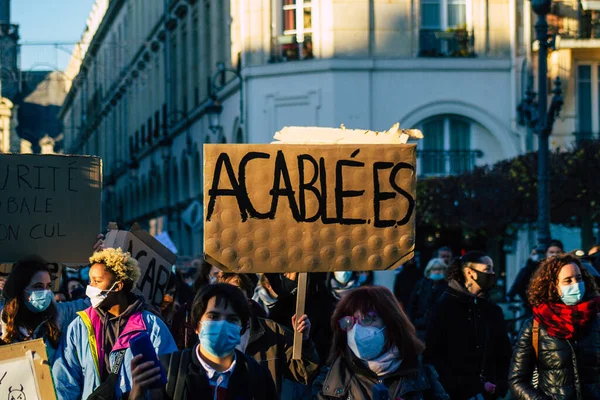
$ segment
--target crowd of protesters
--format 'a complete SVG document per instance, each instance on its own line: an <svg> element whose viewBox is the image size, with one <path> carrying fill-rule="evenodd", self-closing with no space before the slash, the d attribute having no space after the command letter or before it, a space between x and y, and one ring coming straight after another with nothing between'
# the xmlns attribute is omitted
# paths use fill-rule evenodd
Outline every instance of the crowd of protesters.
<svg viewBox="0 0 600 400"><path fill-rule="evenodd" d="M105 248L101 238L90 251L89 266L63 268L34 255L15 263L10 274L1 278L0 344L7 345L34 339L44 340L58 399L299 399L454 399L458 400L517 399L600 399L600 299L597 249L587 254L565 254L563 244L554 240L544 255L534 251L507 294L509 298L520 298L528 315L515 346L510 343L502 308L489 298L497 279L493 261L485 252L471 251L455 257L449 247L440 248L422 269L414 259L398 268L393 291L373 284L373 273L349 271L309 274L304 315L295 315L299 280L296 272L255 274L225 273L199 258L186 270L174 269L161 305L151 306L135 287L140 277L139 263L122 249ZM130 341L146 333L159 363L131 352ZM301 337L301 357L293 357L295 330Z"/></svg>

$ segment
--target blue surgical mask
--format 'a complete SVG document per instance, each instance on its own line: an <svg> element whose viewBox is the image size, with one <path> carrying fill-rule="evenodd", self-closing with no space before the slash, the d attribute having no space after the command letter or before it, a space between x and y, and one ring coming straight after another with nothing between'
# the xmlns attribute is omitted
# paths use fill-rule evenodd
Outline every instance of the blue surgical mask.
<svg viewBox="0 0 600 400"><path fill-rule="evenodd" d="M52 290L36 290L29 293L29 298L24 302L29 310L35 313L40 313L45 311L50 305L54 296Z"/></svg>
<svg viewBox="0 0 600 400"><path fill-rule="evenodd" d="M385 327L381 328L366 326L364 326L357 323L347 332L347 342L349 347L357 357L363 360L372 360L378 357L383 352L386 339L384 333Z"/></svg>
<svg viewBox="0 0 600 400"><path fill-rule="evenodd" d="M335 271L334 274L335 278L339 283L344 284L345 284L349 282L352 276L352 271Z"/></svg>
<svg viewBox="0 0 600 400"><path fill-rule="evenodd" d="M583 282L573 284L569 285L561 285L560 288L562 293L561 298L564 304L569 305L575 305L579 303L583 298L585 294L585 286Z"/></svg>
<svg viewBox="0 0 600 400"><path fill-rule="evenodd" d="M202 321L199 336L200 343L203 349L215 357L223 357L232 353L233 353L236 347L241 341L241 328L239 325L223 320L218 321Z"/></svg>
<svg viewBox="0 0 600 400"><path fill-rule="evenodd" d="M442 273L439 273L435 274L430 274L429 278L434 281L439 281L444 279L445 275Z"/></svg>

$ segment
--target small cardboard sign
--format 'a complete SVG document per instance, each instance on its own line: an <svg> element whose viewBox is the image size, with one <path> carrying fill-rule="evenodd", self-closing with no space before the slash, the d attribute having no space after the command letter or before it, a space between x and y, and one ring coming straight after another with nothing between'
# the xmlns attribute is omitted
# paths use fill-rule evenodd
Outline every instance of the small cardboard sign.
<svg viewBox="0 0 600 400"><path fill-rule="evenodd" d="M172 270L172 265L176 264L176 255L174 254L154 237L144 230L137 223L132 226L131 231L118 230L115 223L106 235L104 242L104 247L119 248L130 253L138 261L141 272L141 277L137 284L136 288L141 292L148 301L155 305L161 304L168 285Z"/></svg>
<svg viewBox="0 0 600 400"><path fill-rule="evenodd" d="M0 398L3 399L15 400L19 399L26 400L56 400L56 396L45 346L43 339L39 339L8 345L0 346Z"/></svg>
<svg viewBox="0 0 600 400"><path fill-rule="evenodd" d="M33 253L51 262L76 263L87 263L96 237L100 229L101 213L102 163L99 157L80 156L0 154L0 262L14 262Z"/></svg>
<svg viewBox="0 0 600 400"><path fill-rule="evenodd" d="M413 257L415 236L416 144L313 144L228 145L204 145L204 243L205 257L214 265L224 270L243 273L256 272L310 272L344 270L383 270L395 267Z"/></svg>

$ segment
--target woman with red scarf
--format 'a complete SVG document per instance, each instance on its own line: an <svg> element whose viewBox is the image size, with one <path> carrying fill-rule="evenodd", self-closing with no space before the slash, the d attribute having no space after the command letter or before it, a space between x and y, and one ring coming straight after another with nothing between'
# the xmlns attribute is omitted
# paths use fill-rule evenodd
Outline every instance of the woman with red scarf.
<svg viewBox="0 0 600 400"><path fill-rule="evenodd" d="M600 310L600 298L595 282L578 258L568 255L561 255L545 260L534 274L528 290L528 298L533 307L533 318L525 323L512 359L509 378L511 391L517 399L559 399L564 400L579 399L600 399L600 320L597 315Z"/></svg>

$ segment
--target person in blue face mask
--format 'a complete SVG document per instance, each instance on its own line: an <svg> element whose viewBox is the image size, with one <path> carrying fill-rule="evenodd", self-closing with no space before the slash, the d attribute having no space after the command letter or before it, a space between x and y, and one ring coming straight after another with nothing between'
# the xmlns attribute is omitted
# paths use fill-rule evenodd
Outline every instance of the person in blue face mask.
<svg viewBox="0 0 600 400"><path fill-rule="evenodd" d="M161 357L161 363L166 373L168 381L165 387L150 390L151 386L159 380L160 376L152 361L146 362L139 356L132 360L131 366L134 385L128 397L129 400L137 400L145 398L166 398L174 400L199 399L273 400L278 398L274 383L269 373L251 357L236 349L241 341L241 337L248 328L250 315L247 299L237 287L227 284L219 283L206 286L199 291L194 300L191 311L199 342L195 347Z"/></svg>
<svg viewBox="0 0 600 400"><path fill-rule="evenodd" d="M318 400L335 399L436 399L443 400L449 398L437 379L437 374L431 366L423 365L420 360L420 356L424 349L423 343L417 338L414 328L401 308L394 296L387 288L379 286L359 287L343 297L338 304L332 317L332 325L334 332L330 361L330 369L323 383L314 383L319 386Z"/></svg>
<svg viewBox="0 0 600 400"><path fill-rule="evenodd" d="M416 328L418 337L422 340L425 340L426 332L433 308L447 288L446 271L448 267L444 260L440 258L433 258L427 265L424 271L424 277L417 284L412 292L406 308L406 312Z"/></svg>
<svg viewBox="0 0 600 400"><path fill-rule="evenodd" d="M2 341L6 344L10 344L40 338L44 339L50 363L54 361L62 333L66 331L69 324L76 316L76 312L89 306L89 301L84 300L64 303L55 303L50 271L58 271L57 265L49 263L37 256L30 256L18 262L14 265L4 288L5 304L0 317L0 332Z"/></svg>
<svg viewBox="0 0 600 400"><path fill-rule="evenodd" d="M534 274L528 289L528 297L533 309L533 317L524 323L511 364L509 379L511 392L516 399L596 399L600 398L600 322L598 316L600 309L600 294L593 278L577 257L568 254L555 256L545 260ZM532 378L537 368L538 383L535 387L532 383Z"/></svg>

